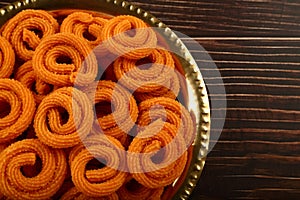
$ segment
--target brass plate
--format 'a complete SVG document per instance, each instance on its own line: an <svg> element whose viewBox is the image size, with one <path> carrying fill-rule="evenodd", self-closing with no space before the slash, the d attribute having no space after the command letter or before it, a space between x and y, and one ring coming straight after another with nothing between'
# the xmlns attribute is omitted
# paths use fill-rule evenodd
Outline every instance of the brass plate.
<svg viewBox="0 0 300 200"><path fill-rule="evenodd" d="M176 49L176 51L181 53L177 56L182 66L189 90L189 101L187 106L197 117L196 126L197 134L193 146L190 150L193 154L190 158L190 165L186 169L183 175L180 179L179 183L175 184L174 189L166 198L172 197L172 199L188 199L199 179L205 163L206 156L208 152L210 125L210 111L208 95L204 81L195 61L187 48L171 29L151 14L148 12L123 0L25 0L21 1L17 1L0 9L0 27L9 19L22 10L27 9L41 9L48 10L71 9L89 10L104 13L111 15L133 15L143 20L151 26L161 28L162 32L160 33L172 49Z"/></svg>

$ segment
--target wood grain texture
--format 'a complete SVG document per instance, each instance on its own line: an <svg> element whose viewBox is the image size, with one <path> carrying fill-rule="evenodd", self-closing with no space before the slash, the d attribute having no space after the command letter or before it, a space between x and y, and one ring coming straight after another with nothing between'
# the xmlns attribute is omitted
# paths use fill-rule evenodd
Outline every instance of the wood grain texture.
<svg viewBox="0 0 300 200"><path fill-rule="evenodd" d="M149 1L139 0L128 0L150 12L174 29L190 36L222 36L280 36L300 36L300 24L298 23L300 19L300 2L296 0L225 0L221 1L217 0L175 0L171 1L163 0L153 0Z"/></svg>
<svg viewBox="0 0 300 200"><path fill-rule="evenodd" d="M1 0L0 3L0 8L9 4L11 3L9 2L13 2L8 0L4 1L6 0Z"/></svg>
<svg viewBox="0 0 300 200"><path fill-rule="evenodd" d="M214 197L236 199L300 199L300 171L299 167L300 161L300 84L299 80L300 66L300 39L277 40L272 38L244 40L242 38L236 39L207 39L196 38L197 42L203 46L211 56L213 60L197 60L208 86L213 88L219 85L219 77L215 77L212 69L208 67L205 63L215 62L219 69L226 89L227 109L221 105L212 108L212 112L226 109L227 113L224 128L218 142L208 156L206 166L199 183L191 199L196 199L199 194ZM216 93L210 93L211 101L216 102L223 100L225 95ZM191 49L194 55L202 53L195 49ZM212 118L212 122L218 122L219 118ZM183 39L187 44L191 39Z"/></svg>

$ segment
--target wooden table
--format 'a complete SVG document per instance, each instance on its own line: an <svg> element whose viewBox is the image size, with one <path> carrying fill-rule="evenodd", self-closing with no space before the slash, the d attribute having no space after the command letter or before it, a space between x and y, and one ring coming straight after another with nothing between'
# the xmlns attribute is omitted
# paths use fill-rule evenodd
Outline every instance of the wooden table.
<svg viewBox="0 0 300 200"><path fill-rule="evenodd" d="M195 200L201 197L215 199L300 199L300 74L300 1L290 0L222 0L199 0L195 1L181 0L153 0L149 1L139 0L128 0L131 2L150 12L160 19L172 29L183 33L194 39L208 51L221 74L225 87L226 95L220 94L213 89L210 90L210 99L214 106L212 112L217 113L212 119L213 123L212 134L222 131L220 138L208 156L206 165L198 185L190 199ZM208 68L200 64L204 62L209 63L213 61L198 60L201 71L209 88L215 88L220 86L220 79ZM226 112L226 120L222 130L216 125L221 122L217 114ZM199 49L190 49L196 54ZM222 104L227 99L227 108ZM182 38L187 44L190 39Z"/></svg>

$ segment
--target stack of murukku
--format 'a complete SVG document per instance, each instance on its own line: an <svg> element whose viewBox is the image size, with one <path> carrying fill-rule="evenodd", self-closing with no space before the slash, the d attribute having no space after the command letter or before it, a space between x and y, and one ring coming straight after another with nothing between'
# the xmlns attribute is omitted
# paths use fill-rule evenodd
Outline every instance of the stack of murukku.
<svg viewBox="0 0 300 200"><path fill-rule="evenodd" d="M135 199L161 199L176 180L181 176L188 163L188 149L194 141L195 133L195 124L188 110L178 100L178 94L185 89L173 54L163 47L157 33L144 22L136 17L128 16L105 17L101 14L82 11L68 11L64 10L52 12L28 9L20 12L12 18L1 28L0 43L0 199L122 199L126 200Z"/></svg>

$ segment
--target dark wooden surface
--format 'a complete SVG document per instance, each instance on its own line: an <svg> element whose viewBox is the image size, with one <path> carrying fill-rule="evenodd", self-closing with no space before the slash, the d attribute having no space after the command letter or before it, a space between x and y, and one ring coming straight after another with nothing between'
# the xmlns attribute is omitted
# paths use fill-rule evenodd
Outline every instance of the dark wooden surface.
<svg viewBox="0 0 300 200"><path fill-rule="evenodd" d="M300 100L300 39L294 39L240 39L202 39L197 39L208 51L218 66L224 82L227 94L227 115L223 131L217 144L208 156L206 166L197 188L193 195L196 200L198 194L202 194L224 198L239 199L300 199L300 159L299 155L300 151ZM206 80L208 85L214 85L216 80L212 77ZM218 94L211 94L212 101L217 101L221 99ZM212 109L223 109L221 106Z"/></svg>
<svg viewBox="0 0 300 200"><path fill-rule="evenodd" d="M222 133L217 143L209 154L206 165L198 185L192 195L191 199L196 200L202 197L215 199L300 199L300 193L300 1L292 0L199 0L195 1L181 0L168 1L164 0L154 0L150 1L138 0L128 0L131 2L152 13L174 30L179 31L189 36L203 46L209 53L220 72L225 85L226 96L212 90L210 92L210 99L215 105L211 110L216 113L226 111L227 115ZM209 88L219 88L220 81L211 68L207 68L203 63L211 64L211 60L197 60ZM211 120L216 124L221 121L217 116ZM217 126L212 128L212 133L220 131ZM190 49L194 54L198 54L199 49ZM227 107L222 105L226 97ZM190 39L182 38L188 44Z"/></svg>
<svg viewBox="0 0 300 200"><path fill-rule="evenodd" d="M300 24L298 23L300 19L300 3L296 0L210 0L174 0L170 1L166 0L153 0L149 1L139 0L128 0L149 11L159 18L175 30L182 32L194 37L204 36L205 37L217 36L221 37L228 36L285 36L299 36L300 32Z"/></svg>

